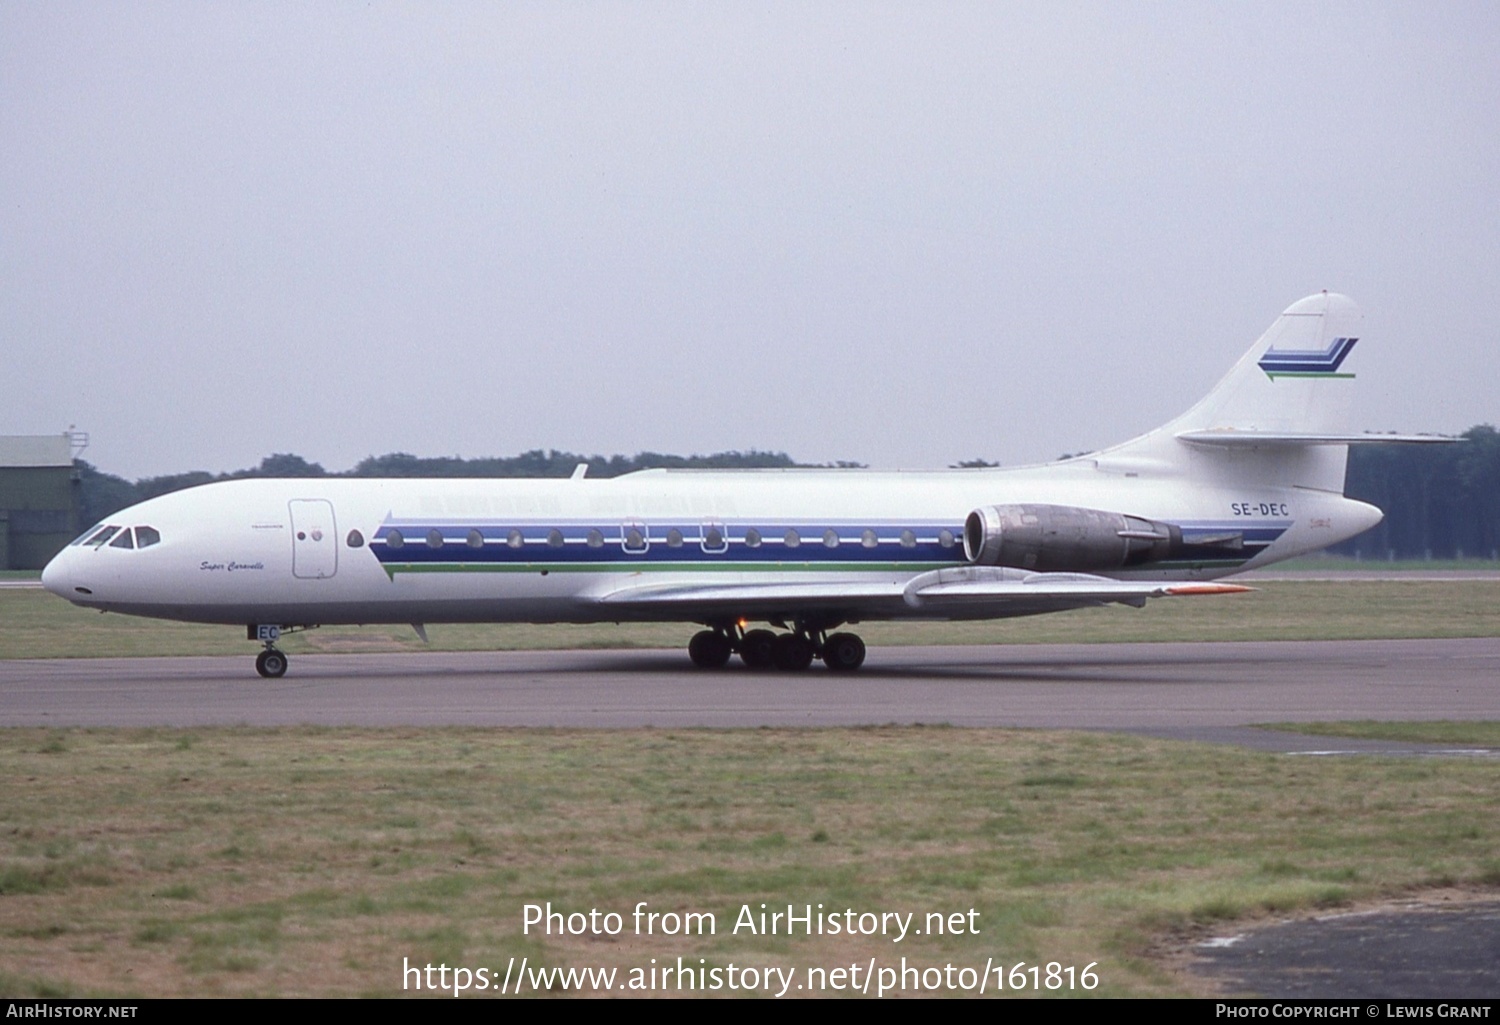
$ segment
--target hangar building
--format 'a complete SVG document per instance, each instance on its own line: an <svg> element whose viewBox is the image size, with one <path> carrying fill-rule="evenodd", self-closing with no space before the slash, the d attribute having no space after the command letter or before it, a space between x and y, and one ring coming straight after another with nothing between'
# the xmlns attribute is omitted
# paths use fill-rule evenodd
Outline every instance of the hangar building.
<svg viewBox="0 0 1500 1025"><path fill-rule="evenodd" d="M74 468L72 435L65 434L46 436L0 436L0 569L41 570L55 553L65 547L78 531L78 503L79 477Z"/></svg>

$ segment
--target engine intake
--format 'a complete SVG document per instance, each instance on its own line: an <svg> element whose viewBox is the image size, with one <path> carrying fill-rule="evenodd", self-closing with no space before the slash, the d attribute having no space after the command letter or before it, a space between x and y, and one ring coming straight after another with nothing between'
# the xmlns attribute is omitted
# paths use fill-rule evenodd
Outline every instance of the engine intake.
<svg viewBox="0 0 1500 1025"><path fill-rule="evenodd" d="M1102 572L1156 562L1183 551L1183 542L1180 527L1128 515L1077 507L1037 504L1015 504L984 507L972 511L966 519L963 542L966 556L972 564L1012 567L1040 572Z"/></svg>

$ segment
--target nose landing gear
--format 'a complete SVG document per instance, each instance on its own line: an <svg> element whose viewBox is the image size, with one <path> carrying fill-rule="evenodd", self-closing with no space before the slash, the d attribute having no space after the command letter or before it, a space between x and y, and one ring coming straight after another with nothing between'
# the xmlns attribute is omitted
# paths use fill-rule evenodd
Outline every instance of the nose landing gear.
<svg viewBox="0 0 1500 1025"><path fill-rule="evenodd" d="M278 678L284 675L288 666L288 660L286 655L278 649L268 646L256 657L256 668L259 675L265 678Z"/></svg>
<svg viewBox="0 0 1500 1025"><path fill-rule="evenodd" d="M247 628L247 639L262 642L265 647L256 658L256 670L261 677L271 679L280 678L286 673L289 663L287 655L275 646L282 634L312 628L308 626L295 626L285 627L273 624L249 624Z"/></svg>

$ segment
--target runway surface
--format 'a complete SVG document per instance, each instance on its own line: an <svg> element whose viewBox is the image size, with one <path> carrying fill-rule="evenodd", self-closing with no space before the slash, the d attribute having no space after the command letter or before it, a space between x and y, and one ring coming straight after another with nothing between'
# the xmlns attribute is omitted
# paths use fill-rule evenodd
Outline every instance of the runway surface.
<svg viewBox="0 0 1500 1025"><path fill-rule="evenodd" d="M1221 993L1234 996L1288 999L1379 1000L1383 998L1443 1000L1464 999L1485 1000L1500 996L1500 901L1464 895L1458 900L1401 901L1382 907L1329 914L1229 933L1199 944L1192 954L1191 971L1215 981Z"/></svg>
<svg viewBox="0 0 1500 1025"><path fill-rule="evenodd" d="M680 651L559 651L295 656L287 677L269 682L255 675L251 656L21 661L0 663L0 726L171 726L256 725L662 727L846 726L911 723L1121 730L1243 744L1248 724L1282 721L1500 718L1500 638L1439 640L872 648L864 670L838 675L817 667L801 673L754 673L734 664L721 671L697 670ZM1376 742L1340 742L1339 749L1389 750Z"/></svg>

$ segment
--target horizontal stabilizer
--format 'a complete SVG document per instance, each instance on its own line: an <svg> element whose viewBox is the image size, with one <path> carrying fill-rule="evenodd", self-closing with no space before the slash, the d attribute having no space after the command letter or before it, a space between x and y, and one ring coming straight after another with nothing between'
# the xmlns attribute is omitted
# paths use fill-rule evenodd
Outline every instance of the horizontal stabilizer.
<svg viewBox="0 0 1500 1025"><path fill-rule="evenodd" d="M1208 446L1285 447L1332 445L1371 444L1452 443L1463 439L1434 435L1408 435L1371 433L1349 434L1316 434L1247 430L1224 428L1179 432L1174 437L1191 444Z"/></svg>

